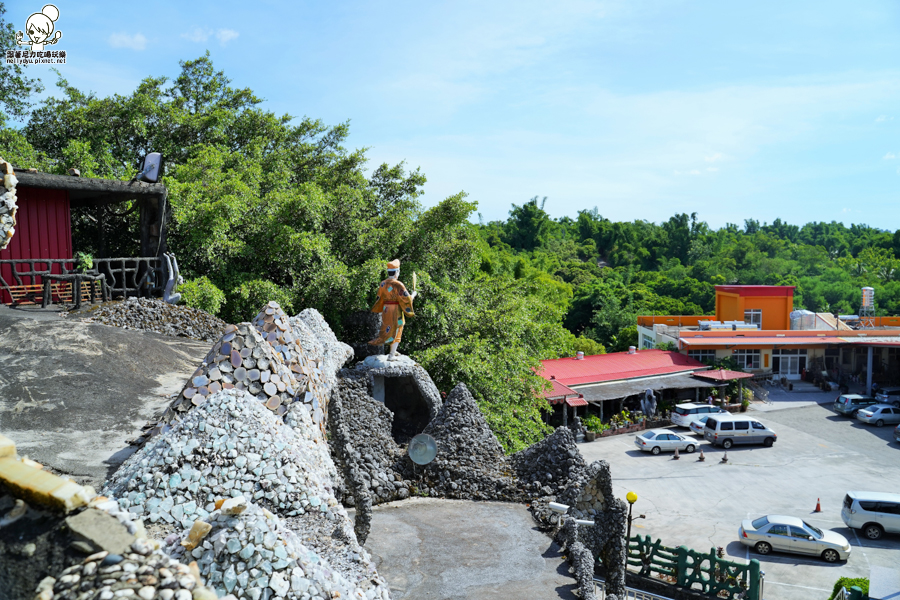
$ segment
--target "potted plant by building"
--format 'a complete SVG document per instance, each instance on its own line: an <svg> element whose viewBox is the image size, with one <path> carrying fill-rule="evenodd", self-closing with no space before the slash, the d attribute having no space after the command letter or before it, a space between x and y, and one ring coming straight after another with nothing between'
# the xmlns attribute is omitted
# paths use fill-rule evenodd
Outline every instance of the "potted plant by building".
<svg viewBox="0 0 900 600"><path fill-rule="evenodd" d="M91 254L83 252L77 252L74 256L74 271L77 273L82 274L90 271L93 267L93 258Z"/></svg>

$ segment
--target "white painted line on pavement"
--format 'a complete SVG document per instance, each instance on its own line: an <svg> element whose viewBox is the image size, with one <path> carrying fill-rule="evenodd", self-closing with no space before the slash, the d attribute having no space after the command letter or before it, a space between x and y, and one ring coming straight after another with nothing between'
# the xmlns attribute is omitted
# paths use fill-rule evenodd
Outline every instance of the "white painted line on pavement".
<svg viewBox="0 0 900 600"><path fill-rule="evenodd" d="M830 592L830 589L813 587L805 586L794 584L790 584L777 582L766 579L765 581L765 585L771 584L784 586L801 588L805 589L821 591L826 591Z"/></svg>
<svg viewBox="0 0 900 600"><path fill-rule="evenodd" d="M871 566L869 562L866 554L863 549L864 547L861 543L859 539L855 529L852 529L853 533L861 552L865 559L867 564L867 567L871 568Z"/></svg>

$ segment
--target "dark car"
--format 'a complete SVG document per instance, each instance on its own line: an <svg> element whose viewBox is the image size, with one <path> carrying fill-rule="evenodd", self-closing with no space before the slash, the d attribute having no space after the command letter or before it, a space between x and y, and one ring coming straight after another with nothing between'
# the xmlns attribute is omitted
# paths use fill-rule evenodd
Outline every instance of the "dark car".
<svg viewBox="0 0 900 600"><path fill-rule="evenodd" d="M879 403L876 399L871 397L863 396L856 394L842 394L836 399L833 407L835 411L846 416L855 417L860 409Z"/></svg>

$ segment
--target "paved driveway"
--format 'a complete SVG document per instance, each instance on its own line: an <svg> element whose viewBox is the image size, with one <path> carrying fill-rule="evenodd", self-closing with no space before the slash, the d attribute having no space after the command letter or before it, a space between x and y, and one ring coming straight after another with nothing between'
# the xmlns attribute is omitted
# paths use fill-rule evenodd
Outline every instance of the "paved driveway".
<svg viewBox="0 0 900 600"><path fill-rule="evenodd" d="M646 514L646 519L634 522L633 533L661 538L666 546L686 545L702 552L721 545L729 556L741 561L757 558L766 574L766 599L824 599L840 576L868 577L870 566L896 567L900 560L900 535L888 536L877 542L863 540L844 525L839 514L845 493L850 489L900 492L900 446L892 440L892 427L874 428L834 413L829 406L837 393L796 395L780 407L777 399L753 415L777 431L779 441L771 448L735 447L728 451L728 464L720 463L724 451L702 443L707 461L699 462L697 453L673 461L672 454L655 456L635 450L632 435L615 436L579 446L588 463L602 458L611 464L615 493L622 498L632 489L640 497L634 508L636 514ZM819 527L834 530L848 538L853 548L847 563L828 564L816 558L785 554L759 556L737 541L737 530L742 519L770 513L798 516ZM813 513L818 498L823 512Z"/></svg>
<svg viewBox="0 0 900 600"><path fill-rule="evenodd" d="M393 599L446 600L576 599L572 592L577 586L557 548L547 536L535 529L535 524L524 505L493 502L477 502L423 498L405 500L375 507L370 535L365 545L372 555L379 573L389 582Z"/></svg>

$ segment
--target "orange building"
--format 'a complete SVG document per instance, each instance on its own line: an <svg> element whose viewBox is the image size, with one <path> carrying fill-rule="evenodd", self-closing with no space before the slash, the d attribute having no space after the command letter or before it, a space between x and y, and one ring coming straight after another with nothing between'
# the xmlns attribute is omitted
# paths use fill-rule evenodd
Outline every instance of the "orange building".
<svg viewBox="0 0 900 600"><path fill-rule="evenodd" d="M797 380L805 370L838 372L844 375L866 375L869 388L873 377L880 383L893 383L900 378L900 317L877 317L868 320L866 329L854 328L832 314L795 311L793 304L794 286L758 286L716 285L716 316L693 315L685 316L639 316L637 325L639 347L648 349L667 342L692 358L708 362L730 357L745 371Z"/></svg>

